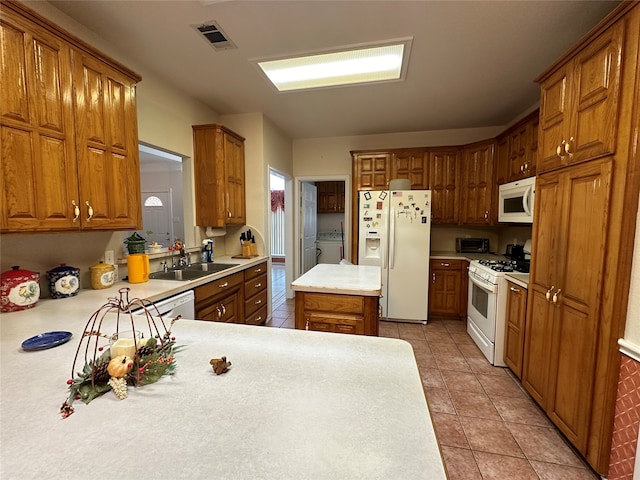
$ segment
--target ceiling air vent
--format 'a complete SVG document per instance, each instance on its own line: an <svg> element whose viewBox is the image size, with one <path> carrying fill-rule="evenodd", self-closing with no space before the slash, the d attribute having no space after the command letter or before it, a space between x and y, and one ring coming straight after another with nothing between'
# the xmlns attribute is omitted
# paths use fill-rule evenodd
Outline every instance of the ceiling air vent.
<svg viewBox="0 0 640 480"><path fill-rule="evenodd" d="M237 48L235 44L231 41L230 41L215 20L201 24L191 25L207 42L217 50L224 50Z"/></svg>

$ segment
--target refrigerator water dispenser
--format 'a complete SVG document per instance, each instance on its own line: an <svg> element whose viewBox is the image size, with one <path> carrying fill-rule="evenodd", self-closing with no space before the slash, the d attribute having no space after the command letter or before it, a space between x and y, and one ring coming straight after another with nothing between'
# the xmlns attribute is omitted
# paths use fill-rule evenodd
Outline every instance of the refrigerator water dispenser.
<svg viewBox="0 0 640 480"><path fill-rule="evenodd" d="M365 238L365 258L372 259L381 259L381 251L380 244L381 240L378 236L378 238Z"/></svg>

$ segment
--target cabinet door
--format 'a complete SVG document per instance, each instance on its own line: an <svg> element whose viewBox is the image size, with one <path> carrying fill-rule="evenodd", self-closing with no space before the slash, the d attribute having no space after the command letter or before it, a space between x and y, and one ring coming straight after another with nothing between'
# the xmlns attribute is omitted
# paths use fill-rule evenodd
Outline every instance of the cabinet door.
<svg viewBox="0 0 640 480"><path fill-rule="evenodd" d="M557 167L615 153L619 106L621 65L625 23L621 21L595 39L582 50L570 61L555 72L541 84L540 154L539 158L538 173Z"/></svg>
<svg viewBox="0 0 640 480"><path fill-rule="evenodd" d="M530 129L528 123L523 123L512 130L509 136L509 179L510 181L525 177L524 176L524 170L527 160L528 148L530 144L529 135L530 137Z"/></svg>
<svg viewBox="0 0 640 480"><path fill-rule="evenodd" d="M231 134L225 132L223 136L226 178L227 200L228 219L226 223L230 225L244 225L246 222L245 179L244 162L244 142Z"/></svg>
<svg viewBox="0 0 640 480"><path fill-rule="evenodd" d="M135 86L130 79L98 60L82 52L73 50L73 70L76 116L76 138L80 195L81 220L83 228L136 229L141 228L140 180L137 138L137 125L135 99Z"/></svg>
<svg viewBox="0 0 640 480"><path fill-rule="evenodd" d="M427 189L428 183L427 179L428 173L428 169L426 168L423 149L416 149L414 150L404 150L393 153L391 164L391 179L408 179L411 184L411 189L418 190L422 190Z"/></svg>
<svg viewBox="0 0 640 480"><path fill-rule="evenodd" d="M431 283L429 290L429 309L430 315L460 316L460 303L461 297L460 292L461 278L460 263L451 261L432 260L430 263Z"/></svg>
<svg viewBox="0 0 640 480"><path fill-rule="evenodd" d="M457 224L459 217L459 173L460 151L456 149L454 150L430 151L428 163L429 165L429 188L432 192L432 222L435 224Z"/></svg>
<svg viewBox="0 0 640 480"><path fill-rule="evenodd" d="M507 365L519 379L522 375L522 364L524 347L525 319L526 312L527 290L511 282L507 282L508 287L506 305L505 339L504 360Z"/></svg>
<svg viewBox="0 0 640 480"><path fill-rule="evenodd" d="M496 143L496 184L499 185L506 183L510 181L510 162L509 135L504 135L497 138Z"/></svg>
<svg viewBox="0 0 640 480"><path fill-rule="evenodd" d="M462 194L463 202L461 211L463 216L460 221L464 224L480 224L484 225L492 223L492 198L494 182L493 176L494 172L493 165L494 142L490 141L468 147L464 151L462 173Z"/></svg>
<svg viewBox="0 0 640 480"><path fill-rule="evenodd" d="M384 190L388 189L391 155L390 153L353 153L354 170L355 192L359 190Z"/></svg>
<svg viewBox="0 0 640 480"><path fill-rule="evenodd" d="M2 161L0 183L0 198L3 204L0 226L1 231L61 230L78 228L79 223L74 223L74 209L72 202L79 203L73 121L70 49L64 42L8 10L3 10L0 49L0 149Z"/></svg>
<svg viewBox="0 0 640 480"><path fill-rule="evenodd" d="M553 296L554 320L551 327L552 348L550 357L553 367L550 371L547 414L558 427L581 452L586 452L595 370L598 325L600 321L599 309L601 302L601 283L604 276L604 257L605 253L612 166L611 159L604 159L573 167L562 174L563 213L559 259L557 273L557 297Z"/></svg>

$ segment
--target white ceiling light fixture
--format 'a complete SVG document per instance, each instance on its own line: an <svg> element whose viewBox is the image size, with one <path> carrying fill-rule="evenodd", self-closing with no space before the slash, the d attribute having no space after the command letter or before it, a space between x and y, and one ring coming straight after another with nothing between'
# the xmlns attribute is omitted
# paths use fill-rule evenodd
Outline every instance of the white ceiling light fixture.
<svg viewBox="0 0 640 480"><path fill-rule="evenodd" d="M319 52L278 59L253 61L276 88L280 92L331 87L379 82L401 81L405 79L411 43L411 38L379 43L346 47L330 52Z"/></svg>

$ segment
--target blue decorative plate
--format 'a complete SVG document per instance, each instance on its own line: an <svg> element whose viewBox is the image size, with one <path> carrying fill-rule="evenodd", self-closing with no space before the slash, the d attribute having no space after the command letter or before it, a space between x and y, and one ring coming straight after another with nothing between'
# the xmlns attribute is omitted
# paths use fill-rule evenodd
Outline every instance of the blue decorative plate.
<svg viewBox="0 0 640 480"><path fill-rule="evenodd" d="M21 345L24 350L39 350L51 348L65 343L72 337L72 333L64 331L53 331L40 334L23 341L22 345Z"/></svg>

